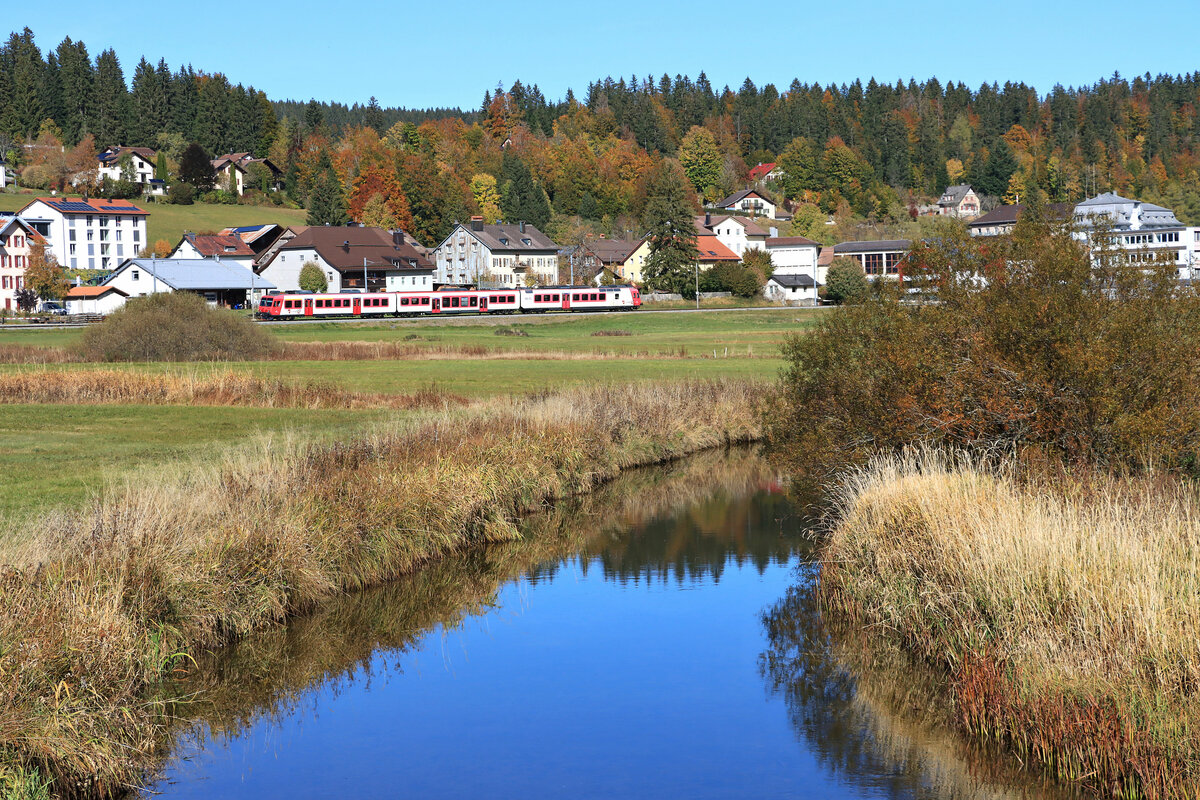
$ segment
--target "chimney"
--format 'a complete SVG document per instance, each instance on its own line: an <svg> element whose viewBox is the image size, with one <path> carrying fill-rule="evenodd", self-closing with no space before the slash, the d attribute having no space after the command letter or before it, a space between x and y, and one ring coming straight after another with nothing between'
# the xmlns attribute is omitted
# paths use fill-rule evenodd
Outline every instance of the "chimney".
<svg viewBox="0 0 1200 800"><path fill-rule="evenodd" d="M706 211L705 216L705 223L704 221L705 228L711 226L711 212Z"/></svg>
<svg viewBox="0 0 1200 800"><path fill-rule="evenodd" d="M769 229L769 234L771 238L778 238L778 228L772 225Z"/></svg>
<svg viewBox="0 0 1200 800"><path fill-rule="evenodd" d="M526 225L525 220L524 222L523 220L519 222L519 229L522 234L525 233Z"/></svg>
<svg viewBox="0 0 1200 800"><path fill-rule="evenodd" d="M484 224L483 216L472 216L470 219L470 227L472 231L479 232L483 230Z"/></svg>

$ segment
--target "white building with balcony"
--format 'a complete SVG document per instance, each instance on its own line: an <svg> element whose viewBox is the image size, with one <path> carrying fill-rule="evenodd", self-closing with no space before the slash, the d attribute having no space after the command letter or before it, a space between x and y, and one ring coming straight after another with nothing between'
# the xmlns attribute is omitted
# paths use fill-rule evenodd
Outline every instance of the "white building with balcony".
<svg viewBox="0 0 1200 800"><path fill-rule="evenodd" d="M63 267L70 269L113 270L126 259L136 257L147 244L147 212L124 199L89 199L52 197L35 199L20 210L19 215L39 231L47 241L47 249Z"/></svg>
<svg viewBox="0 0 1200 800"><path fill-rule="evenodd" d="M717 203L720 208L730 212L766 217L776 219L776 206L757 190L753 189L747 189L735 193Z"/></svg>
<svg viewBox="0 0 1200 800"><path fill-rule="evenodd" d="M1194 233L1179 221L1172 210L1153 204L1125 198L1113 193L1104 193L1075 205L1074 218L1079 239L1089 239L1094 228L1103 223L1111 228L1111 244L1123 252L1126 262L1132 265L1152 263L1165 258L1175 265L1181 278L1190 278L1195 250Z"/></svg>
<svg viewBox="0 0 1200 800"><path fill-rule="evenodd" d="M523 222L516 224L485 224L481 217L474 217L468 225L458 224L444 241L433 251L436 263L435 280L438 284L480 284L494 286L522 286L532 282L542 285L554 284L558 279L558 245L532 225Z"/></svg>

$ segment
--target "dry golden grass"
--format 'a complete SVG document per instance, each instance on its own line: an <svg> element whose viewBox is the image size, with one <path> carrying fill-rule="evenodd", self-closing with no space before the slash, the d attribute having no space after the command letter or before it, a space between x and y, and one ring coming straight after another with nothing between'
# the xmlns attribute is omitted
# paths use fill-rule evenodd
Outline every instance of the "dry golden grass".
<svg viewBox="0 0 1200 800"><path fill-rule="evenodd" d="M28 371L0 375L0 403L125 404L240 406L271 408L342 409L377 408L411 409L466 404L466 398L430 389L410 394L389 394L350 392L332 385L313 383L296 383L260 378L227 370L214 373L178 373L152 374L118 370Z"/></svg>
<svg viewBox="0 0 1200 800"><path fill-rule="evenodd" d="M58 793L113 793L143 769L157 742L155 711L141 697L143 687L188 660L186 652L223 643L312 607L323 599L396 578L454 550L516 537L516 517L557 498L588 491L628 467L667 460L716 446L756 439L760 433L754 409L762 387L734 382L694 382L678 384L600 387L526 398L497 399L468 409L410 414L380 433L330 445L277 442L214 467L115 488L84 513L52 515L0 555L0 678L0 760L53 775Z"/></svg>
<svg viewBox="0 0 1200 800"><path fill-rule="evenodd" d="M921 452L902 458L882 458L844 480L839 496L840 516L822 555L822 586L826 603L877 631L896 635L906 647L949 671L958 721L973 735L1001 742L1062 779L1121 797L1194 797L1200 793L1200 586L1200 497L1193 486L1163 478L1114 478L1101 475L1017 478L1013 471Z"/></svg>

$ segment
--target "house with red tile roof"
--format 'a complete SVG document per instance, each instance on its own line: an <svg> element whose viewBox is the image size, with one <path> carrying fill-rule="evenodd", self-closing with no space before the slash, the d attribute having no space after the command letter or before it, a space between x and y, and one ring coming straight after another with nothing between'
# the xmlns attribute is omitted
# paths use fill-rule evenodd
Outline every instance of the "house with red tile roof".
<svg viewBox="0 0 1200 800"><path fill-rule="evenodd" d="M128 297L127 292L112 286L75 286L70 289L65 297L66 308L70 314L93 314L108 315L122 306Z"/></svg>
<svg viewBox="0 0 1200 800"><path fill-rule="evenodd" d="M749 180L755 184L770 180L777 180L781 178L783 174L782 170L778 168L776 162L771 162L767 163L759 162L756 166L751 168L748 174Z"/></svg>
<svg viewBox="0 0 1200 800"><path fill-rule="evenodd" d="M715 235L728 248L739 256L752 249L765 249L766 240L776 232L775 228L765 228L751 218L728 215L714 215L707 213L702 217L695 217L695 225L699 235Z"/></svg>
<svg viewBox="0 0 1200 800"><path fill-rule="evenodd" d="M17 213L40 231L47 241L47 248L64 268L111 270L128 258L135 257L147 244L146 224L149 213L127 200L60 197L45 197L32 200Z"/></svg>
<svg viewBox="0 0 1200 800"><path fill-rule="evenodd" d="M40 234L28 223L16 215L0 217L0 309L7 311L17 310L15 293L24 287L24 277L31 253L31 245L41 239Z"/></svg>

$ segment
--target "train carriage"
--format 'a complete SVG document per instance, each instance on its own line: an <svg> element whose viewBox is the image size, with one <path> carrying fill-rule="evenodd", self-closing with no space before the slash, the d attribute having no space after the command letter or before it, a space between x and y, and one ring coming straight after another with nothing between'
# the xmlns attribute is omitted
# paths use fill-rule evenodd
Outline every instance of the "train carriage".
<svg viewBox="0 0 1200 800"><path fill-rule="evenodd" d="M624 285L618 286L584 287L561 286L539 287L522 290L521 301L523 310L535 312L562 311L589 311L634 310L641 306L640 293L636 287Z"/></svg>
<svg viewBox="0 0 1200 800"><path fill-rule="evenodd" d="M301 319L312 318L447 315L559 311L601 311L634 310L641 305L640 292L633 286L597 287L559 287L522 289L475 290L455 289L430 292L313 293L304 291L271 293L261 297L256 315L265 319Z"/></svg>

